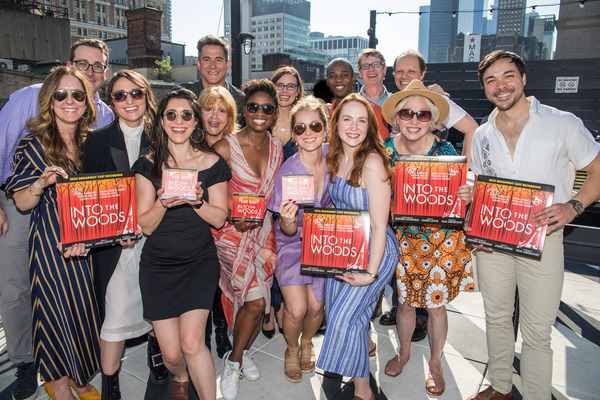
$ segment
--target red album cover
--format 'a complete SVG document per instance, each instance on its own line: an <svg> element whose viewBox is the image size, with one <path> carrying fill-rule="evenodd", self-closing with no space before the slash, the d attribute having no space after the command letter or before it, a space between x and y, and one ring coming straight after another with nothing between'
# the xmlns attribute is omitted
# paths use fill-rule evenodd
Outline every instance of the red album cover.
<svg viewBox="0 0 600 400"><path fill-rule="evenodd" d="M166 199L174 197L178 197L187 199L193 201L197 200L196 189L196 185L198 182L198 171L193 169L184 169L164 168L162 175L162 188L166 191L161 195L161 199Z"/></svg>
<svg viewBox="0 0 600 400"><path fill-rule="evenodd" d="M247 222L261 222L263 221L266 209L265 204L265 194L256 194L234 193L233 198L232 212L231 217L232 221L240 221L245 214Z"/></svg>
<svg viewBox="0 0 600 400"><path fill-rule="evenodd" d="M463 225L466 212L464 202L456 197L458 188L466 183L467 171L467 157L461 156L398 156L395 161L395 177L393 215L395 222L425 224Z"/></svg>
<svg viewBox="0 0 600 400"><path fill-rule="evenodd" d="M492 177L481 175L476 179L475 190L470 212L469 223L471 230L466 237L467 242L481 245L539 259L541 258L547 230L547 225L536 227L532 219L535 213L551 205L554 192L554 186L529 182Z"/></svg>
<svg viewBox="0 0 600 400"><path fill-rule="evenodd" d="M283 175L282 180L282 199L286 200L290 199L294 201L299 205L314 205L314 175Z"/></svg>
<svg viewBox="0 0 600 400"><path fill-rule="evenodd" d="M64 250L74 243L85 243L87 248L113 244L120 240L135 239L135 230L137 225L136 214L135 184L133 171L117 172L98 174L81 174L72 176L67 179L58 176L56 185L60 222L61 241Z"/></svg>
<svg viewBox="0 0 600 400"><path fill-rule="evenodd" d="M349 210L325 208L309 208L304 210L303 225L303 233L301 259L301 272L308 273L321 273L337 275L349 272L366 272L368 265L368 257L370 229L369 211L359 210Z"/></svg>

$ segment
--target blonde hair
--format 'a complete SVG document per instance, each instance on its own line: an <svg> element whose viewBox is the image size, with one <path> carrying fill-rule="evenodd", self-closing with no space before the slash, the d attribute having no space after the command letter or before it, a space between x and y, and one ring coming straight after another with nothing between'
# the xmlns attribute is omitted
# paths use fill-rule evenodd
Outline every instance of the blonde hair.
<svg viewBox="0 0 600 400"><path fill-rule="evenodd" d="M233 97L227 89L220 86L208 88L202 91L197 101L201 111L210 109L219 99L225 107L227 114L227 122L224 128L223 137L240 129L236 121L237 117L237 110L235 101Z"/></svg>

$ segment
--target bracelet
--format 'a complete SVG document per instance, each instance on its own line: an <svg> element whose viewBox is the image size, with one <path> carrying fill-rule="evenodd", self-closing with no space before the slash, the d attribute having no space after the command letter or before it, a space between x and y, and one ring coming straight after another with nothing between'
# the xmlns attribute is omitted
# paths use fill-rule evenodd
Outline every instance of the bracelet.
<svg viewBox="0 0 600 400"><path fill-rule="evenodd" d="M30 194L34 196L39 197L43 196L44 193L38 194L33 191L31 187L31 185L29 185L28 188Z"/></svg>
<svg viewBox="0 0 600 400"><path fill-rule="evenodd" d="M373 278L373 280L377 280L379 278L378 275L379 274L374 274L370 272L367 270L364 272Z"/></svg>

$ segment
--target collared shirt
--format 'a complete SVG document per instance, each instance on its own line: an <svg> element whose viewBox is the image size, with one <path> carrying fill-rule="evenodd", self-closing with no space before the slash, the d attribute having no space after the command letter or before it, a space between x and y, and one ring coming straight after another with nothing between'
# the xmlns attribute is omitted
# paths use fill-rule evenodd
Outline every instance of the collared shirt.
<svg viewBox="0 0 600 400"><path fill-rule="evenodd" d="M475 132L472 144L472 161L471 168L476 175L485 175L553 185L555 189L553 203L566 203L570 198L576 170L588 166L600 152L600 145L594 141L593 137L583 124L581 120L574 115L539 103L539 101L532 96L527 98L530 103L529 117L520 134L512 158L503 136L496 126L497 108L491 113L488 122L479 127Z"/></svg>
<svg viewBox="0 0 600 400"><path fill-rule="evenodd" d="M384 102L390 95L385 86L383 86L383 92L381 96L377 99L375 100L368 96L365 90L366 86L364 86L360 89L359 94L361 95L366 99L373 103L377 104L378 106L382 107Z"/></svg>
<svg viewBox="0 0 600 400"><path fill-rule="evenodd" d="M244 93L239 89L226 81L225 86L235 100L237 112L237 121L240 126L244 126L243 107ZM198 81L183 83L180 86L190 90L199 98L200 94L204 89L202 79L199 79Z"/></svg>
<svg viewBox="0 0 600 400"><path fill-rule="evenodd" d="M0 179L3 184L12 173L12 162L15 150L22 138L31 132L26 127L27 121L39 113L38 98L40 89L43 84L36 84L22 88L16 91L10 96L9 100L0 111ZM113 114L109 107L100 99L98 93L95 93L94 100L97 112L97 124L90 126L90 129L102 127L112 122L114 118Z"/></svg>

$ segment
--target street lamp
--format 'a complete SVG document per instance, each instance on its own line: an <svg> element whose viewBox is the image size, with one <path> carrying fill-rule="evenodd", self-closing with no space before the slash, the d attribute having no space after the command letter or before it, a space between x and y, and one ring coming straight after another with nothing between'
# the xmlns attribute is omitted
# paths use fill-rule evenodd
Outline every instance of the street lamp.
<svg viewBox="0 0 600 400"><path fill-rule="evenodd" d="M241 33L237 36L238 44L239 42L242 46L243 51L246 55L250 54L253 46L253 42L254 36L248 33Z"/></svg>

